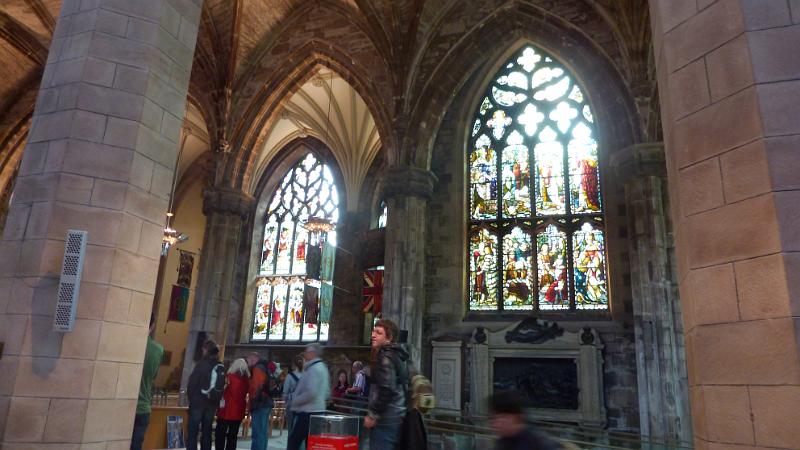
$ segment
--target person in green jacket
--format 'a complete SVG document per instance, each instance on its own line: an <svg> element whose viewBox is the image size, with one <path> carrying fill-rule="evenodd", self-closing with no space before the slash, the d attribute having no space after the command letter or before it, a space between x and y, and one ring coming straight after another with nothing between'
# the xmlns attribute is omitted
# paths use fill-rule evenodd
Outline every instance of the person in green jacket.
<svg viewBox="0 0 800 450"><path fill-rule="evenodd" d="M155 330L155 316L151 314L149 331L144 359L136 412L130 448L132 450L141 450L146 430L149 424L150 419L153 381L157 375L162 359L164 348L152 338Z"/></svg>

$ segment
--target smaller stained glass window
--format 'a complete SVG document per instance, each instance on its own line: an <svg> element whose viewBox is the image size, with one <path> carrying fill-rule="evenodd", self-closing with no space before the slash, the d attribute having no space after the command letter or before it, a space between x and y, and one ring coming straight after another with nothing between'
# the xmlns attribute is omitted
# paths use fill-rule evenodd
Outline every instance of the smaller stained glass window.
<svg viewBox="0 0 800 450"><path fill-rule="evenodd" d="M604 240L602 231L596 228L589 223L584 223L579 231L573 235L574 269L574 276L576 303L577 309L598 309L605 308L608 303L606 284L605 250L603 244Z"/></svg>
<svg viewBox="0 0 800 450"><path fill-rule="evenodd" d="M257 340L301 341L327 340L328 324L320 321L319 308L319 296L310 296L306 280L308 249L315 249L316 242L310 242L310 235L303 226L310 217L325 218L335 224L338 220L338 194L331 170L312 153L308 153L284 176L269 203L265 221L252 339ZM327 234L327 242L335 246L337 234L333 231Z"/></svg>
<svg viewBox="0 0 800 450"><path fill-rule="evenodd" d="M470 239L470 304L471 309L479 310L484 309L497 309L497 265L498 243L497 236L484 228L474 233Z"/></svg>
<svg viewBox="0 0 800 450"><path fill-rule="evenodd" d="M386 201L381 201L380 208L380 214L378 218L378 228L381 228L386 227L388 218L388 205L384 202Z"/></svg>
<svg viewBox="0 0 800 450"><path fill-rule="evenodd" d="M537 239L538 296L539 310L566 309L570 306L567 281L567 246L566 233L559 230L553 225L549 225L544 231L537 234Z"/></svg>
<svg viewBox="0 0 800 450"><path fill-rule="evenodd" d="M503 279L504 283L503 296L503 307L507 310L528 310L533 309L532 298L534 285L533 280L533 249L529 234L518 227L514 227L503 239Z"/></svg>

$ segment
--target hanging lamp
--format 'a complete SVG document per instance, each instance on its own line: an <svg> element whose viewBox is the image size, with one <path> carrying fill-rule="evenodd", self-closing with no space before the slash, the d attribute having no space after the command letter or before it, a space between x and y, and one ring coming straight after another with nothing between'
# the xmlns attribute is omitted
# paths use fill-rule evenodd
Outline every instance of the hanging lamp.
<svg viewBox="0 0 800 450"><path fill-rule="evenodd" d="M171 221L174 214L172 210L173 206L174 197L177 181L177 174L181 156L185 146L186 141L190 132L188 129L184 128L184 132L182 138L178 156L173 173L171 190L169 200L168 212L166 214L165 225L162 240L162 245L161 256L166 256L170 247L187 240L189 236L171 227Z"/></svg>

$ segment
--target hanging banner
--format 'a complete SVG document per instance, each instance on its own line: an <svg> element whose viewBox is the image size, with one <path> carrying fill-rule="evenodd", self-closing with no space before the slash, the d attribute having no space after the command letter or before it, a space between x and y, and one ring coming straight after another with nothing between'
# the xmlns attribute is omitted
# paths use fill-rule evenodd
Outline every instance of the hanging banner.
<svg viewBox="0 0 800 450"><path fill-rule="evenodd" d="M306 251L306 274L309 279L320 280L321 261L322 257L321 250L318 246L309 244L308 243Z"/></svg>
<svg viewBox="0 0 800 450"><path fill-rule="evenodd" d="M190 289L187 287L177 285L173 285L170 298L170 304L168 317L167 321L185 322L188 305Z"/></svg>
<svg viewBox="0 0 800 450"><path fill-rule="evenodd" d="M194 254L186 251L180 250L179 255L178 275L176 283L177 285L189 288L191 283L194 261Z"/></svg>
<svg viewBox="0 0 800 450"><path fill-rule="evenodd" d="M336 247L327 242L323 243L320 279L322 281L333 282L335 258L336 254Z"/></svg>
<svg viewBox="0 0 800 450"><path fill-rule="evenodd" d="M319 302L319 288L307 284L304 286L303 297L303 305L304 317L303 322L316 325L317 321Z"/></svg>
<svg viewBox="0 0 800 450"><path fill-rule="evenodd" d="M331 314L332 306L333 293L334 289L333 285L325 282L322 282L320 289L320 322L330 322L330 318Z"/></svg>

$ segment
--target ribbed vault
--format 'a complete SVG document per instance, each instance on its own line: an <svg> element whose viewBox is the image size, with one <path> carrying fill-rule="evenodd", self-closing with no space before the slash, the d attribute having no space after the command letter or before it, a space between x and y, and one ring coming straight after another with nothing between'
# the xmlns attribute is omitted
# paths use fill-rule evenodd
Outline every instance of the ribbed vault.
<svg viewBox="0 0 800 450"><path fill-rule="evenodd" d="M278 113L278 119L274 121L256 158L256 171L251 180L250 192L254 191L255 187L269 163L287 144L299 137L313 136L326 144L331 150L336 159L342 173L347 194L347 204L349 209L355 209L358 202L358 196L370 165L380 150L381 142L375 121L364 100L349 83L333 71L321 68L311 79L300 87L289 99Z"/></svg>

